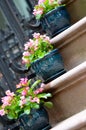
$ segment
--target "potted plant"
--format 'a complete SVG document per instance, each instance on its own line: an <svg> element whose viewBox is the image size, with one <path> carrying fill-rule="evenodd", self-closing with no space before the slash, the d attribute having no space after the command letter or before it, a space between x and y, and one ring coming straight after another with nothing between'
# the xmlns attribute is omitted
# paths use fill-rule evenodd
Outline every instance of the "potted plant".
<svg viewBox="0 0 86 130"><path fill-rule="evenodd" d="M39 77L37 78L42 80L42 82L47 83L59 76L63 74L64 72L65 74L64 64L63 66L63 61L62 57L59 52L58 49L54 49L54 47L50 42L50 38L48 36L44 35L40 35L40 33L34 33L33 35L33 39L29 39L29 41L23 46L25 47L24 50L23 54L22 61L26 66L28 69L30 66L33 71L33 72Z"/></svg>
<svg viewBox="0 0 86 130"><path fill-rule="evenodd" d="M26 78L21 78L19 84L16 85L17 88L15 93L8 90L6 92L6 96L5 96L1 98L2 102L2 105L0 107L0 114L1 116L8 115L6 116L10 119L18 119L20 123L20 128L26 130L31 130L35 129L36 130L40 130L44 128L50 128L48 115L46 110L45 110L43 106L51 107L52 106L52 102L46 101L47 98L53 96L49 93L44 93L43 91L43 87L37 88L37 87L41 82L42 81L38 80L33 83L32 83L31 79L29 80Z"/></svg>
<svg viewBox="0 0 86 130"><path fill-rule="evenodd" d="M68 12L66 8L66 5L60 3L59 5L58 0L39 0L37 5L35 5L33 12L34 16L35 14L36 19L39 19L41 23L41 25L44 31L51 37L53 37L64 30L70 26L70 17Z"/></svg>

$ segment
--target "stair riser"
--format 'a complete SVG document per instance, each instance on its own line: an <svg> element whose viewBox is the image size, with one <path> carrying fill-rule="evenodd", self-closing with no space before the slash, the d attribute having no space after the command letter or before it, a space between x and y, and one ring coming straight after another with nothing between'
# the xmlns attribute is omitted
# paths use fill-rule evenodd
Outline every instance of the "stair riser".
<svg viewBox="0 0 86 130"><path fill-rule="evenodd" d="M53 126L60 121L61 121L83 110L86 108L86 63L82 65L83 66L79 69L77 68L72 71L70 70L78 66L83 62L86 61L86 17L74 25L51 40L51 43L56 45L62 55L64 62L65 68L67 69L68 73L65 74L53 81L50 84L46 85L45 89L48 90L53 91L51 92L55 95L52 98L53 104L54 102L54 106L52 109L48 110L50 118L50 121L52 125Z"/></svg>

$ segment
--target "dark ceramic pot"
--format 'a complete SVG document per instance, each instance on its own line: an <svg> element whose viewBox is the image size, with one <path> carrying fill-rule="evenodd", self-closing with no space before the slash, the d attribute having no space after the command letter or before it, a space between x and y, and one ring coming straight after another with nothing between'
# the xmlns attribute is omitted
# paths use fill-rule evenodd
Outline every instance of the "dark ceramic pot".
<svg viewBox="0 0 86 130"><path fill-rule="evenodd" d="M70 26L70 17L68 12L65 6L61 6L59 7L55 9L54 9L46 14L44 16L40 21L41 23L41 25L44 31L51 37L53 37L66 29Z"/></svg>
<svg viewBox="0 0 86 130"><path fill-rule="evenodd" d="M52 127L49 125L49 118L46 110L42 107L39 109L32 110L30 114L28 115L24 114L20 115L19 119L20 123L20 129L18 130L48 130Z"/></svg>
<svg viewBox="0 0 86 130"><path fill-rule="evenodd" d="M31 66L33 71L35 72L38 77L38 78L42 80L42 82L47 83L51 81L61 75L66 72L64 68L62 57L58 51L58 49L54 49L54 50L50 52L45 56L43 58L39 59L34 62L33 62Z"/></svg>

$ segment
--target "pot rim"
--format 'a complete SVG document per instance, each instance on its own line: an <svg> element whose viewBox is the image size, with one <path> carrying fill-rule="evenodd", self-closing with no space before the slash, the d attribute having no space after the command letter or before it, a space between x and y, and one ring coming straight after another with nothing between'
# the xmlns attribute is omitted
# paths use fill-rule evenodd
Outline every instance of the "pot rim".
<svg viewBox="0 0 86 130"><path fill-rule="evenodd" d="M57 11L59 11L63 9L67 9L64 7L67 5L62 5L58 7L54 9L53 9L45 14L44 15L41 19L42 21L42 19L48 17L46 16L51 15L51 13L53 13Z"/></svg>
<svg viewBox="0 0 86 130"><path fill-rule="evenodd" d="M58 49L57 48L49 52L43 57L36 60L31 63L31 65L44 59L48 58L57 53L59 54Z"/></svg>

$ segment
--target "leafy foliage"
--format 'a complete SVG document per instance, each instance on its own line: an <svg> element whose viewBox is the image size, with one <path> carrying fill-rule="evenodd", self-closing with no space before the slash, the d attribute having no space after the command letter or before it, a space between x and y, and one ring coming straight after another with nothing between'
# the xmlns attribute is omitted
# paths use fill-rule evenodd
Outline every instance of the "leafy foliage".
<svg viewBox="0 0 86 130"><path fill-rule="evenodd" d="M37 5L35 5L33 12L34 16L35 14L36 19L41 19L45 14L54 9L60 6L62 6L62 5L58 3L58 0L39 0Z"/></svg>
<svg viewBox="0 0 86 130"><path fill-rule="evenodd" d="M2 116L6 114L9 119L16 119L23 113L30 114L32 108L33 109L37 109L39 108L41 104L50 108L52 106L52 102L46 101L47 98L53 96L49 93L44 93L43 91L43 87L41 87L37 89L34 88L36 88L38 84L40 84L41 81L39 80L35 81L32 85L31 80L29 80L26 78L21 78L19 84L16 85L17 88L15 93L10 91L11 90L7 90L6 92L6 96L1 98L2 102L2 105L0 107L0 115Z"/></svg>
<svg viewBox="0 0 86 130"><path fill-rule="evenodd" d="M40 33L34 33L33 35L33 39L29 39L29 41L23 46L25 46L23 55L22 59L22 63L24 63L28 68L31 64L31 63L40 58L43 58L46 54L52 50L53 50L53 45L50 44L50 38L48 36L44 35L40 35Z"/></svg>

